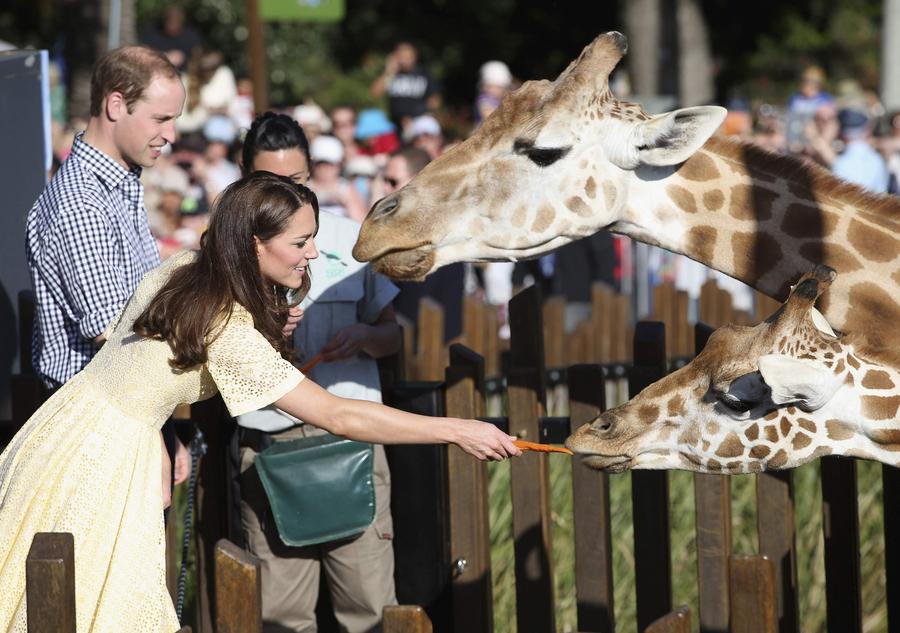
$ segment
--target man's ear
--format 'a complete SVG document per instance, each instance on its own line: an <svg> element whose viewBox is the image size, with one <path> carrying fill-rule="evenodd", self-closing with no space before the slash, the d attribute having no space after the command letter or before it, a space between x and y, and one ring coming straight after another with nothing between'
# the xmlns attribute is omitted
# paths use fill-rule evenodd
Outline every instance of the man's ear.
<svg viewBox="0 0 900 633"><path fill-rule="evenodd" d="M803 360L780 354L763 355L759 360L759 372L771 391L774 404L795 404L804 411L814 411L825 405L834 395L844 381L823 364L815 361Z"/></svg>
<svg viewBox="0 0 900 633"><path fill-rule="evenodd" d="M127 105L123 96L120 92L115 91L108 94L104 100L104 108L107 118L111 121L116 121L123 117L128 111Z"/></svg>
<svg viewBox="0 0 900 633"><path fill-rule="evenodd" d="M680 164L692 156L715 132L723 122L727 113L727 109L717 106L698 106L676 110L655 116L638 124L634 127L627 143L628 147L622 147L624 155L619 162L614 155L619 152L612 152L611 160L616 163L623 162L629 164L618 164L624 169L632 169L639 164L655 166L668 166Z"/></svg>

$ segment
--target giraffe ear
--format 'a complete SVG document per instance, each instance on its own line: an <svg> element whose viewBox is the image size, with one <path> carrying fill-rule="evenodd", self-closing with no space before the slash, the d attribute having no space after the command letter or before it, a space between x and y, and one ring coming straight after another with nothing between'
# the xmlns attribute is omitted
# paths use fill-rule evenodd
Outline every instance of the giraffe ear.
<svg viewBox="0 0 900 633"><path fill-rule="evenodd" d="M636 159L636 165L640 163L653 166L668 166L680 164L692 156L715 132L723 122L727 113L727 109L717 106L698 106L680 109L653 117L638 124L632 132L631 143Z"/></svg>
<svg viewBox="0 0 900 633"><path fill-rule="evenodd" d="M758 362L760 374L771 391L772 402L779 405L793 403L805 411L813 411L822 407L831 399L842 384L842 380L823 364L813 361L797 359L786 355L771 354L760 357Z"/></svg>

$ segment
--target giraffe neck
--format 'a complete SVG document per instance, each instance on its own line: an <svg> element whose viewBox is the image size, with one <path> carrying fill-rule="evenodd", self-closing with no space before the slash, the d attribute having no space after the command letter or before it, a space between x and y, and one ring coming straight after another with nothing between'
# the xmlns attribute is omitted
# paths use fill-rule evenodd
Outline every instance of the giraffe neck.
<svg viewBox="0 0 900 633"><path fill-rule="evenodd" d="M834 328L856 334L859 353L900 369L900 307L896 300L900 293L900 198L870 195L796 159L777 156L753 146L714 138L678 169L638 169L628 183L627 202L620 219L610 227L613 231L680 253L734 277L777 299L785 299L791 283L814 265L824 263L838 270L838 277L820 307Z"/></svg>

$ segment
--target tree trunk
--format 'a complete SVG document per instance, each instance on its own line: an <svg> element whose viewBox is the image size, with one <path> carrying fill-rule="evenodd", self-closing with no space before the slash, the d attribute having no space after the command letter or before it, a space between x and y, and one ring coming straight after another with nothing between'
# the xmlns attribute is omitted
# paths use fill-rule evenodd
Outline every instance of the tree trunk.
<svg viewBox="0 0 900 633"><path fill-rule="evenodd" d="M627 59L632 91L641 97L654 96L658 93L659 79L659 64L660 0L632 0L626 3L624 14L624 21L629 42L629 47Z"/></svg>
<svg viewBox="0 0 900 633"><path fill-rule="evenodd" d="M677 18L679 37L679 96L681 106L692 106L710 103L714 97L714 89L713 66L706 23L698 0L678 0L677 11Z"/></svg>
<svg viewBox="0 0 900 633"><path fill-rule="evenodd" d="M885 108L889 111L900 109L900 66L897 62L900 58L900 0L884 0L884 13L882 31L881 82L881 97Z"/></svg>

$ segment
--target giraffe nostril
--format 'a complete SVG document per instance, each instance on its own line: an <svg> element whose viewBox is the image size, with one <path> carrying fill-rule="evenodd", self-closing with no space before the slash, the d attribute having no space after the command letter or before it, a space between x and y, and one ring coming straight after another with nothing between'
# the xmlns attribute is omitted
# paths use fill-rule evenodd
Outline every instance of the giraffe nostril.
<svg viewBox="0 0 900 633"><path fill-rule="evenodd" d="M609 433L612 429L612 420L605 417L601 417L591 424L591 429L598 433L605 434Z"/></svg>
<svg viewBox="0 0 900 633"><path fill-rule="evenodd" d="M399 202L397 196L392 195L381 199L374 206L370 214L371 219L378 219L388 215L397 209Z"/></svg>

